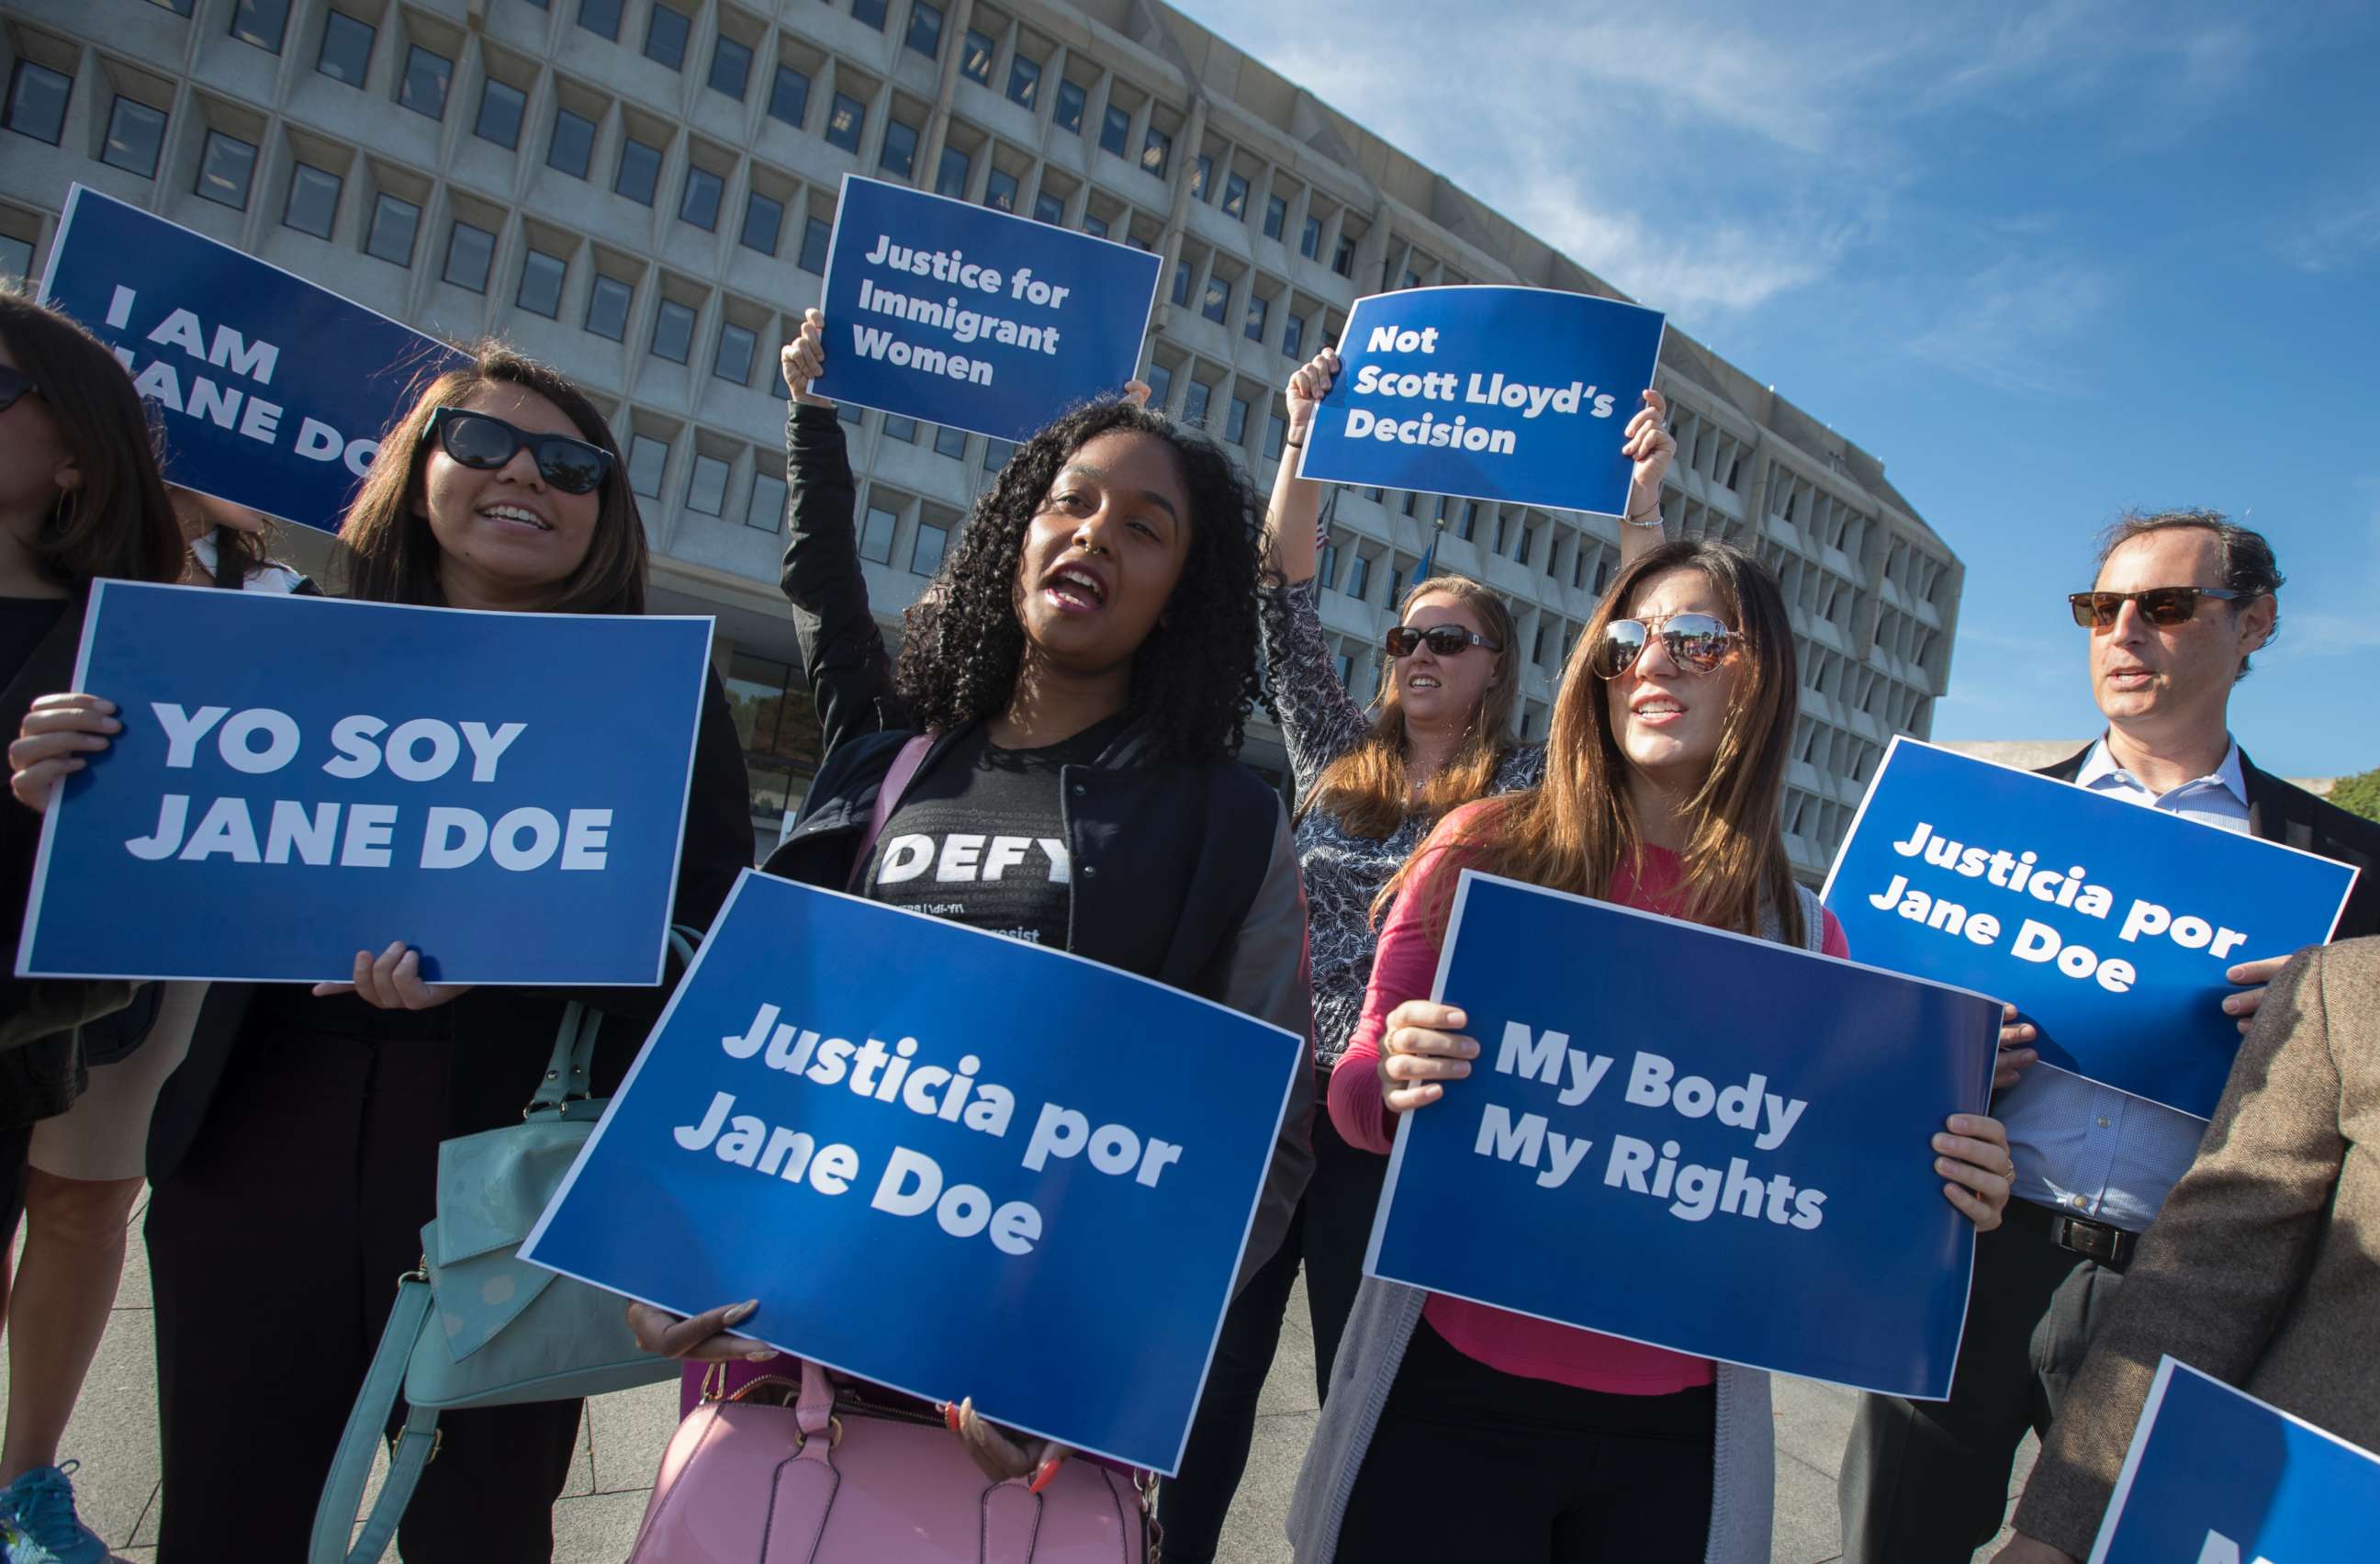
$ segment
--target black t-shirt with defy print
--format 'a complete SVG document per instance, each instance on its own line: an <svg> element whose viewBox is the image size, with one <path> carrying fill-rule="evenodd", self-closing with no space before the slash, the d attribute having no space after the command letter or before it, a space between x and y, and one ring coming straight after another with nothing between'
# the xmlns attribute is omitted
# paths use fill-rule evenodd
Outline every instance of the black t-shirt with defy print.
<svg viewBox="0 0 2380 1564"><path fill-rule="evenodd" d="M985 726L954 743L930 772L916 779L886 823L869 866L866 893L870 899L950 919L978 929L1064 949L1070 910L1071 866L1062 813L1061 767L1093 763L1114 740L1126 722L1120 713L1053 746L1008 750L990 744Z"/></svg>

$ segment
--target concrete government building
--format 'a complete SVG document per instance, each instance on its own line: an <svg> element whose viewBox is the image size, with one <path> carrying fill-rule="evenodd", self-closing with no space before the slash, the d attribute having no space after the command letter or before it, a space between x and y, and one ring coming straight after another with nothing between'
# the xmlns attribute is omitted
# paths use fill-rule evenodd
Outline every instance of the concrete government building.
<svg viewBox="0 0 2380 1564"><path fill-rule="evenodd" d="M79 181L239 247L429 332L454 337L498 332L584 383L612 417L655 546L655 608L715 615L765 840L816 764L816 733L776 580L783 532L780 343L818 293L839 177L849 171L894 179L1156 250L1165 264L1142 373L1175 416L1205 425L1269 485L1281 447L1280 388L1297 363L1339 335L1354 299L1388 288L1482 281L1615 293L1614 288L1353 120L1156 0L12 0L0 22L0 273L39 275L70 182ZM1674 328L1660 368L1682 448L1663 503L1669 532L1736 541L1777 568L1794 611L1803 684L1784 821L1798 868L1822 874L1891 734L1929 732L1933 700L1946 690L1963 567L1864 451ZM1331 499L1322 614L1356 694L1373 694L1390 606L1441 523L1440 567L1484 578L1516 606L1527 736L1541 737L1560 666L1617 563L1617 523L1564 512L1343 488ZM860 526L875 607L890 635L1008 449L998 441L847 411L862 487ZM1278 737L1259 723L1246 758L1280 773Z"/></svg>

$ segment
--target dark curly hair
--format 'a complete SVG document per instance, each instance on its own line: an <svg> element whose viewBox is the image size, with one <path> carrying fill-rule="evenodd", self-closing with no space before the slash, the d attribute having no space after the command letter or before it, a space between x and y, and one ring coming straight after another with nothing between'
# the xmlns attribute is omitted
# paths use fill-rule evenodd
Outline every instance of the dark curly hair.
<svg viewBox="0 0 2380 1564"><path fill-rule="evenodd" d="M1247 479L1216 442L1155 412L1120 399L1080 406L1042 429L1018 448L973 512L931 584L908 611L895 674L898 690L919 727L946 731L990 718L1006 708L1021 667L1026 641L1015 605L1015 584L1027 528L1066 461L1088 441L1111 432L1148 434L1170 446L1190 501L1187 553L1160 624L1153 628L1135 655L1129 707L1149 724L1157 755L1195 764L1230 758L1242 747L1246 712L1258 698L1257 597L1262 568L1260 505Z"/></svg>

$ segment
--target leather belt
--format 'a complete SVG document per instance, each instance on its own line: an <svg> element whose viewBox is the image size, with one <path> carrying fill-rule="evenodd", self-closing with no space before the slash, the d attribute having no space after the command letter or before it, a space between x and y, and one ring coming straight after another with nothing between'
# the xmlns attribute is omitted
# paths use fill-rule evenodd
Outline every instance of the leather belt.
<svg viewBox="0 0 2380 1564"><path fill-rule="evenodd" d="M2129 1265L2137 1246L2139 1235L2125 1229L2066 1215L2034 1202L2015 1199L2009 1204L2006 1215L2019 1225L2042 1230L2052 1243L2119 1272Z"/></svg>

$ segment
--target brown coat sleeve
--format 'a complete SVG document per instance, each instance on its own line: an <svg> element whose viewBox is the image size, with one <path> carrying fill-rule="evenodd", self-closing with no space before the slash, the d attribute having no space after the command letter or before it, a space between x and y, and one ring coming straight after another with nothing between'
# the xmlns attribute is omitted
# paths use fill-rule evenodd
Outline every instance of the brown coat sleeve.
<svg viewBox="0 0 2380 1564"><path fill-rule="evenodd" d="M2015 1519L2016 1529L2080 1558L2089 1554L2161 1356L2168 1354L2231 1385L2245 1385L2284 1310L2311 1268L2348 1144L2339 1124L2343 1087L2324 995L2324 948L2301 951L2275 981L2240 1052L2197 1160L2171 1193L2146 1236L2043 1450Z"/></svg>

